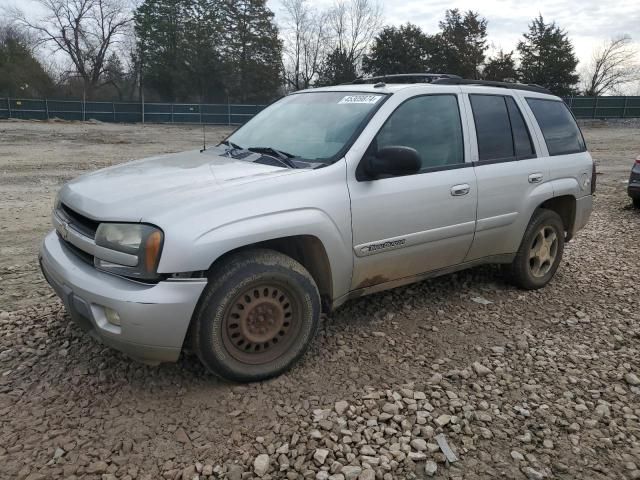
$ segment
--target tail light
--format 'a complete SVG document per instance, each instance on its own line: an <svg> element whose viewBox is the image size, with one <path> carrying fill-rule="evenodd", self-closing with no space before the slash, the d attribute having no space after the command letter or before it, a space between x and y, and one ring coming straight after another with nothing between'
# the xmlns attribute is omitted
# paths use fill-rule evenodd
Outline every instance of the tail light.
<svg viewBox="0 0 640 480"><path fill-rule="evenodd" d="M636 166L637 165L640 165L640 156L638 156L635 161Z"/></svg>
<svg viewBox="0 0 640 480"><path fill-rule="evenodd" d="M591 187L591 192L592 196L595 193L596 189L596 178L597 180L596 166L595 161L591 161L593 162L592 168ZM640 159L640 158L636 160L637 163Z"/></svg>

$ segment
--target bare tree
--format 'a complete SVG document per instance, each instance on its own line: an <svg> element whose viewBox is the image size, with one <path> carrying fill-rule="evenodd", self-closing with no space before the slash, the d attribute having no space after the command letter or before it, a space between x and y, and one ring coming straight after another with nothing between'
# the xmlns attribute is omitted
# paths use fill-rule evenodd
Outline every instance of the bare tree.
<svg viewBox="0 0 640 480"><path fill-rule="evenodd" d="M16 7L8 11L9 16L16 24L29 30L37 39L36 44L52 46L54 52L61 51L66 54L77 74L83 81L85 90L90 97L100 82L109 56L113 51L116 44L120 42L128 26L132 20L130 13L123 0L36 0L46 12L44 17L31 21L23 11Z"/></svg>
<svg viewBox="0 0 640 480"><path fill-rule="evenodd" d="M640 67L637 62L638 51L634 48L630 37L626 35L611 39L601 47L594 51L591 62L583 72L584 93L588 96L599 96L606 93L617 92L625 85L640 79Z"/></svg>
<svg viewBox="0 0 640 480"><path fill-rule="evenodd" d="M284 50L285 54L284 64L285 77L288 87L297 90L309 87L318 74L326 45L326 14L317 11L308 5L307 0L282 0L285 13L285 46Z"/></svg>
<svg viewBox="0 0 640 480"><path fill-rule="evenodd" d="M329 24L333 40L333 48L345 52L348 59L355 65L359 65L362 58L374 37L380 29L383 23L382 6L375 0L338 0L329 14Z"/></svg>

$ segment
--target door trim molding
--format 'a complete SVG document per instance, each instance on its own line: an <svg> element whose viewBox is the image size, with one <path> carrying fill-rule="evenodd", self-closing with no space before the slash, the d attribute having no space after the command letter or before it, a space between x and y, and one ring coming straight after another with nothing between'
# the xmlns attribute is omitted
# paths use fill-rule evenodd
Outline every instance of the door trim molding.
<svg viewBox="0 0 640 480"><path fill-rule="evenodd" d="M446 226L394 237L368 242L354 246L354 254L358 257L364 257L399 249L423 244L465 235L473 234L475 229L476 224L475 220L458 224Z"/></svg>
<svg viewBox="0 0 640 480"><path fill-rule="evenodd" d="M476 229L476 233L479 232L507 226L513 223L517 218L520 212L511 212L509 213L503 214L495 216L478 219Z"/></svg>

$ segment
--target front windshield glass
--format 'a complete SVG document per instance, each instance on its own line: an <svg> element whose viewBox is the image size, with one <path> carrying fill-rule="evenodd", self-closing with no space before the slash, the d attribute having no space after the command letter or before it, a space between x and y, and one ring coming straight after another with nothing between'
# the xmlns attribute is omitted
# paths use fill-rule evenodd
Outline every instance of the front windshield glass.
<svg viewBox="0 0 640 480"><path fill-rule="evenodd" d="M330 161L343 148L367 117L382 101L384 95L353 92L333 92L311 92L289 95L268 107L231 135L227 141L243 148L269 147L307 160L318 161Z"/></svg>

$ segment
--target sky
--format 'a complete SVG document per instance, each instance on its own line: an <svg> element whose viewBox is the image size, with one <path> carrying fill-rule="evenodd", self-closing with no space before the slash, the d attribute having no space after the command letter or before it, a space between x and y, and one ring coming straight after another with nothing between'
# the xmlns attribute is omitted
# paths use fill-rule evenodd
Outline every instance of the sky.
<svg viewBox="0 0 640 480"><path fill-rule="evenodd" d="M481 2L470 0L461 0L454 2L447 0L379 0L383 7L385 24L392 25L400 25L409 21L419 26L428 33L435 33L446 9L457 8L464 11L471 9L477 11L488 20L488 35L491 46L490 53L501 48L507 51L513 50L532 18L541 13L547 22L554 21L567 32L575 48L576 53L582 64L590 60L593 50L610 38L625 34L629 34L640 48L640 0L546 0L534 1L512 0L485 0ZM28 14L35 15L39 13L38 5L31 0L0 0L0 6L21 6ZM281 0L268 0L268 6L276 13L276 22L282 19L282 10ZM320 9L329 8L335 0L309 0L311 4ZM141 0L131 0L136 3Z"/></svg>
<svg viewBox="0 0 640 480"><path fill-rule="evenodd" d="M454 2L447 0L380 0L383 7L386 24L399 25L410 22L420 26L426 33L434 33L438 31L438 22L443 19L445 10L454 8L477 11L488 20L488 37L494 51L501 48L507 51L513 50L532 19L541 13L547 22L554 21L567 32L574 45L576 53L581 61L588 61L591 57L593 50L612 37L628 33L636 42L640 42L640 0L551 0L533 1L511 0L487 0L481 1L465 0ZM312 0L312 4L318 8L328 8L333 4L333 0ZM280 0L267 0L277 17L282 11Z"/></svg>

